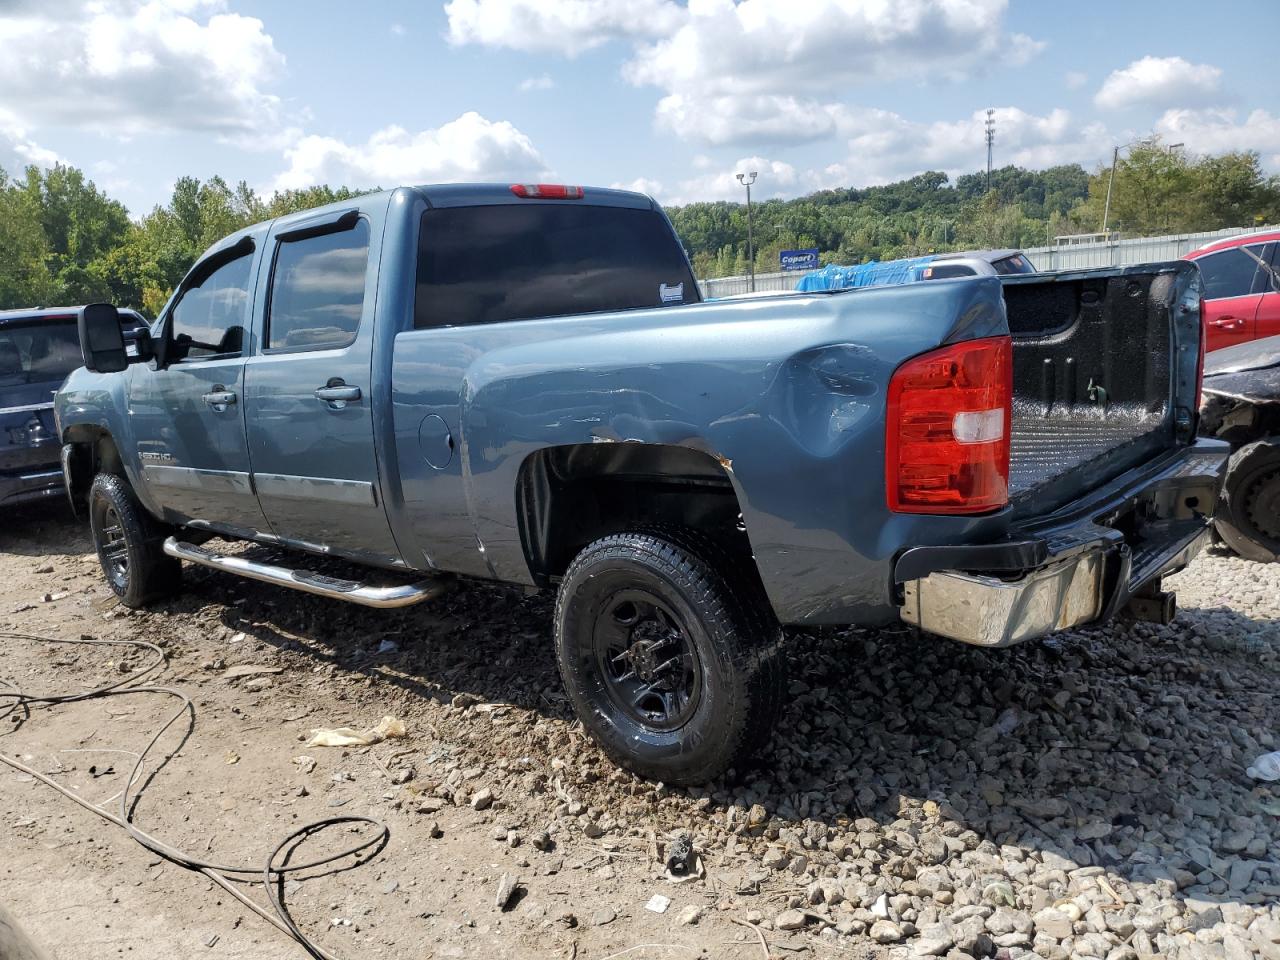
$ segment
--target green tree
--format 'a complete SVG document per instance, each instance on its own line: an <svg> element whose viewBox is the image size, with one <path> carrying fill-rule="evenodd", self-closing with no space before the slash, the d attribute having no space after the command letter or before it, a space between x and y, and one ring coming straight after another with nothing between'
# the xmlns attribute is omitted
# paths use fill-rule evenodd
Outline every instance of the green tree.
<svg viewBox="0 0 1280 960"><path fill-rule="evenodd" d="M22 186L13 183L4 170L0 168L0 309L49 304L56 299L57 288L47 268L48 247L40 217L39 205Z"/></svg>

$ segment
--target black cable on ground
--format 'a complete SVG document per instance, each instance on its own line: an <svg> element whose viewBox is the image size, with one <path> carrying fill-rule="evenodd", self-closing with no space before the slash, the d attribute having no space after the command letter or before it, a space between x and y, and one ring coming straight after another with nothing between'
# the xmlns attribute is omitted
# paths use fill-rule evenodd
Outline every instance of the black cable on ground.
<svg viewBox="0 0 1280 960"><path fill-rule="evenodd" d="M313 822L289 835L273 849L261 866L218 864L195 857L147 833L133 822L133 812L144 787L131 794L149 754L162 737L185 713L194 719L194 706L189 696L178 689L138 682L164 667L167 658L161 648L145 641L84 638L71 640L0 630L0 639L38 643L142 649L151 651L155 659L144 668L110 684L72 693L35 693L24 691L0 676L0 705L8 704L0 713L0 721L18 712L29 716L32 706L52 706L105 697L139 694L160 694L180 700L180 705L141 750L120 794L118 815L108 812L15 758L0 752L0 761L42 782L92 812L126 830L141 845L176 864L204 874L247 907L298 942L315 960L339 960L308 938L291 918L279 891L287 874L322 867L368 851L377 852L389 842L390 832L385 823L362 816L335 817ZM276 860L285 847L298 844L326 828L348 824L364 824L375 829L373 835L337 853L304 863L276 865ZM260 879L273 912L269 912L231 884L233 879L243 882ZM166 754L152 778L177 749Z"/></svg>

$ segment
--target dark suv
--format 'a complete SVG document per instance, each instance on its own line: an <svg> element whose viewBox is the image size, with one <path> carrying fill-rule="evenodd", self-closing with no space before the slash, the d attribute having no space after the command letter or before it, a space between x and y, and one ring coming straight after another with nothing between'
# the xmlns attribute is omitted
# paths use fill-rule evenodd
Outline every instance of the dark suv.
<svg viewBox="0 0 1280 960"><path fill-rule="evenodd" d="M63 490L59 443L53 417L53 396L68 374L83 363L77 328L77 307L0 310L0 508L60 494ZM121 310L121 321L127 341L147 322L136 312Z"/></svg>

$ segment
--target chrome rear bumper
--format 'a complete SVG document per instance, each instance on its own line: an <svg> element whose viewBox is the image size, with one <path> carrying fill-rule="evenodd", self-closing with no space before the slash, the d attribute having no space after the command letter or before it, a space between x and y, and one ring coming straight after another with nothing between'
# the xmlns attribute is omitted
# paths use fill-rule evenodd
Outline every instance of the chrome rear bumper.
<svg viewBox="0 0 1280 960"><path fill-rule="evenodd" d="M1089 622L1102 613L1104 560L1103 551L1094 551L1042 568L1013 581L974 574L943 572L905 583L902 619L934 634L986 647L1002 647Z"/></svg>
<svg viewBox="0 0 1280 960"><path fill-rule="evenodd" d="M1220 443L1204 441L1120 478L1085 499L1044 520L1012 531L1009 540L997 543L913 548L898 558L895 580L901 585L901 619L928 632L980 646L1002 647L1116 615L1137 598L1150 598L1162 575L1184 568L1208 540L1221 472L1230 451ZM1172 597L1160 601L1171 609Z"/></svg>

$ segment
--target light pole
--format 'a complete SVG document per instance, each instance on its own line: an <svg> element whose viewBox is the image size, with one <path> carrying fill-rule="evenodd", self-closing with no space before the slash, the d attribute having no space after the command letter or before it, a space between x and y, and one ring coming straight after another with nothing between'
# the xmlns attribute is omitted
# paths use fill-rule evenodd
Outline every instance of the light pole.
<svg viewBox="0 0 1280 960"><path fill-rule="evenodd" d="M757 179L757 171L753 171L748 174L738 173L735 178L746 187L748 231L749 290L749 292L754 292L754 258L751 195L751 186Z"/></svg>
<svg viewBox="0 0 1280 960"><path fill-rule="evenodd" d="M1113 162L1111 167L1104 209L1104 215L1101 232L1105 237L1109 220L1109 212L1118 161L1118 156L1120 151L1136 145L1149 145L1153 142L1150 137L1120 145L1113 148Z"/></svg>

